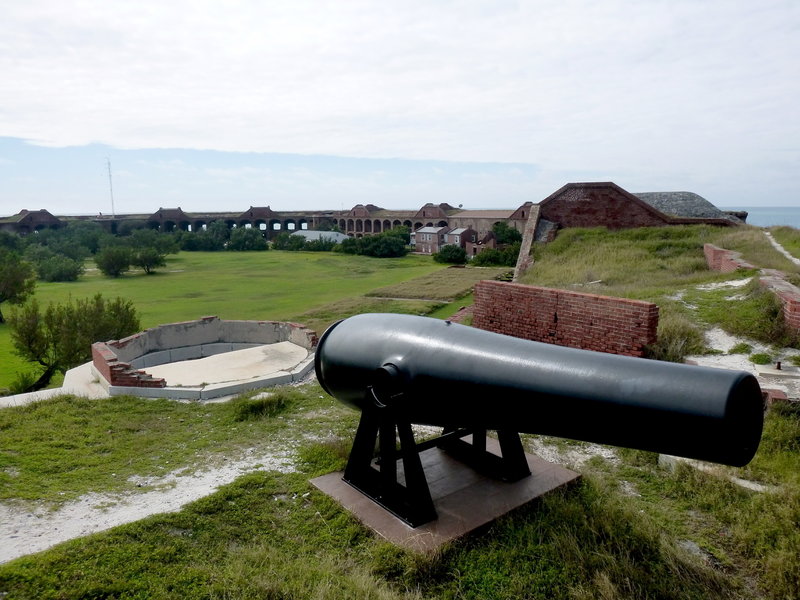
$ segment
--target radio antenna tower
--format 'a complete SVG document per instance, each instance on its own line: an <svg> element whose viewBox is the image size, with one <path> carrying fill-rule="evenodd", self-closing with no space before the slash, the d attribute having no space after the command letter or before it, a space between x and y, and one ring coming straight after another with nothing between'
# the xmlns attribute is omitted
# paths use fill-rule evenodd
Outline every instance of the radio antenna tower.
<svg viewBox="0 0 800 600"><path fill-rule="evenodd" d="M115 218L115 212L113 190L112 180L111 165L110 160L107 156L107 167L108 173L110 194L111 204L111 208L112 218Z"/></svg>

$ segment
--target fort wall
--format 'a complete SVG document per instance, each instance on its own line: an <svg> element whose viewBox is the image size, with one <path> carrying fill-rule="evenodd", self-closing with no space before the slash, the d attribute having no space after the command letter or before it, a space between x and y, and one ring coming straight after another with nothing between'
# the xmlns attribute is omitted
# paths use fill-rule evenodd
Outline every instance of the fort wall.
<svg viewBox="0 0 800 600"><path fill-rule="evenodd" d="M640 357L644 356L646 347L655 342L658 322L658 306L648 302L496 281L480 281L475 288L475 304L473 310L473 327L531 340L583 349Z"/></svg>

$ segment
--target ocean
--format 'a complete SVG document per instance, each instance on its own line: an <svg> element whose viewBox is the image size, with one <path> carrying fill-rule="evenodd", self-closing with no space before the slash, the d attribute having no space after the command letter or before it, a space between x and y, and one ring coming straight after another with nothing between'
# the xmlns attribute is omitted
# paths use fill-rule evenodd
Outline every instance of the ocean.
<svg viewBox="0 0 800 600"><path fill-rule="evenodd" d="M776 225L783 225L800 228L800 207L720 207L721 210L744 210L748 212L747 223L751 225L766 227Z"/></svg>

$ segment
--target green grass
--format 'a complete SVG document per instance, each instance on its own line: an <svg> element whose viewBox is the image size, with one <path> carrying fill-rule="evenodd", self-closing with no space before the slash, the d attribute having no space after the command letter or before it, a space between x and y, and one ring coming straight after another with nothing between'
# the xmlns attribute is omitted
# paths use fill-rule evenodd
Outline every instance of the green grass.
<svg viewBox="0 0 800 600"><path fill-rule="evenodd" d="M733 335L742 336L776 346L796 346L798 342L797 335L791 332L786 326L780 302L774 294L765 289L755 279L741 288L723 288L711 290L691 290L686 293L685 300L695 306L698 318L705 323L718 325Z"/></svg>
<svg viewBox="0 0 800 600"><path fill-rule="evenodd" d="M277 414L263 415L260 402L246 399L231 405L176 405L174 409L153 401L117 399L95 410L68 398L35 416L22 410L10 411L2 431L5 435L18 429L15 453L41 455L53 446L46 436L36 434L29 421L39 421L38 431L66 429L83 415L100 422L157 456L167 447L177 468L193 454L195 462L213 462L220 441L230 437L245 446L260 438L299 439L306 433L334 431L322 440L301 442L296 447L301 473L257 472L246 476L178 512L156 516L62 544L50 550L0 565L0 591L12 598L459 598L484 599L519 598L731 598L747 590L739 574L713 568L682 551L671 534L692 532L690 527L669 524L668 513L689 500L680 479L650 475L651 463L639 468L643 490L649 485L669 503L667 512L660 502L653 505L617 493L614 480L589 475L582 482L523 507L486 528L425 558L380 541L307 481L310 477L342 466L356 413L331 404L315 384L287 390ZM114 483L131 472L143 475L160 473L159 465L132 457L138 468L127 466L123 453L105 453L106 470L118 476L95 484L99 488L123 489ZM74 473L97 451L88 442L61 454L74 464L58 464ZM797 430L785 425L776 428L771 445L787 442ZM22 489L35 489L38 478L20 461L17 478L30 480ZM747 494L726 493L724 500L750 506ZM84 422L90 441L103 432ZM152 437L141 438L143 422L153 428ZM744 558L747 567L759 566L761 558ZM126 431L117 429L120 422L137 423ZM702 489L703 506L712 492ZM77 479L87 482L93 478L87 473ZM98 467L92 476L107 477ZM190 437L213 437L194 443ZM170 426L157 425L167 416Z"/></svg>
<svg viewBox="0 0 800 600"><path fill-rule="evenodd" d="M202 463L212 465L241 453L246 447L274 451L291 446L304 435L345 435L354 425L355 413L334 402L315 385L299 388L282 388L265 400L249 400L252 392L231 403L201 405L160 400L143 400L130 397L118 397L95 400L65 396L51 401L0 410L0 432L3 442L0 452L0 500L42 501L51 504L68 501L89 492L124 492L141 488L141 482ZM293 417L274 418L291 408ZM315 419L311 421L304 416L313 410Z"/></svg>
<svg viewBox="0 0 800 600"><path fill-rule="evenodd" d="M584 290L588 292L644 299L659 297L680 287L731 278L708 271L703 252L703 244L712 239L717 232L711 227L682 226L677 227L645 228L612 232L604 228L580 229L568 229L561 232L553 243L536 246L534 252L535 264L522 278L522 283Z"/></svg>
<svg viewBox="0 0 800 600"><path fill-rule="evenodd" d="M800 257L800 232L797 228L785 226L771 227L769 231L770 231L776 241L781 244L784 248L786 250L795 257Z"/></svg>
<svg viewBox="0 0 800 600"><path fill-rule="evenodd" d="M500 275L508 272L508 268L478 267L449 267L415 279L413 290L403 283L384 287L371 291L368 295L377 297L430 299L442 301L446 301L468 295L478 281L496 278Z"/></svg>
<svg viewBox="0 0 800 600"><path fill-rule="evenodd" d="M143 328L213 315L226 319L297 320L310 311L329 311L331 306L343 302L356 312L354 300L375 289L393 284L413 298L408 280L446 270L427 256L413 255L396 259L384 259L328 253L270 251L225 253L184 252L168 257L166 268L151 276L135 272L116 279L104 277L96 270L89 271L79 281L70 283L38 283L35 296L40 303L63 302L70 298L89 297L101 292L107 299L119 296L131 300L139 313ZM13 353L8 326L0 324L0 388L9 387L19 372L32 368ZM409 306L384 304L386 311L426 313L439 305L424 302L415 309ZM311 320L308 327L323 326L348 315L346 309L332 314L331 319ZM464 288L454 281L449 283L454 296Z"/></svg>
<svg viewBox="0 0 800 600"><path fill-rule="evenodd" d="M720 247L741 252L744 259L761 268L777 269L789 273L800 273L800 268L789 260L772 246L761 228L746 226L722 230L717 232L712 243Z"/></svg>

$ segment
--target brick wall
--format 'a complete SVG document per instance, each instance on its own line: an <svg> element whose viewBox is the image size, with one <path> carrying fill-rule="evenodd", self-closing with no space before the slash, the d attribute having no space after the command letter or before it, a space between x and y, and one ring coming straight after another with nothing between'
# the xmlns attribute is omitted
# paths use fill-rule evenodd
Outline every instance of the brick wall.
<svg viewBox="0 0 800 600"><path fill-rule="evenodd" d="M776 295L782 304L785 322L787 327L796 332L800 332L800 290L795 286L784 279L784 274L778 271L770 270L765 270L763 275L758 282Z"/></svg>
<svg viewBox="0 0 800 600"><path fill-rule="evenodd" d="M473 327L531 340L578 348L631 356L644 356L646 346L655 342L658 319L658 306L647 302L496 281L482 281L476 284Z"/></svg>
<svg viewBox="0 0 800 600"><path fill-rule="evenodd" d="M113 348L107 342L97 342L92 345L92 357L94 366L111 386L139 387L152 388L166 388L166 381L162 378L155 378L143 371L132 368L130 364L119 360Z"/></svg>
<svg viewBox="0 0 800 600"><path fill-rule="evenodd" d="M712 270L725 273L733 272L739 269L756 269L753 265L742 259L740 253L724 249L711 244L704 244L704 252L708 267Z"/></svg>

